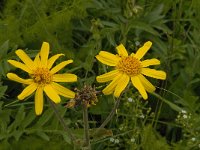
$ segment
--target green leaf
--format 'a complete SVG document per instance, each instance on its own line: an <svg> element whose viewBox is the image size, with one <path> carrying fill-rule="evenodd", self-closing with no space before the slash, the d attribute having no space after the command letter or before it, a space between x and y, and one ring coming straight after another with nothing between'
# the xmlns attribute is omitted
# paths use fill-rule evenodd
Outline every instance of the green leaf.
<svg viewBox="0 0 200 150"><path fill-rule="evenodd" d="M170 150L170 148L166 141L166 139L162 137L154 131L154 128L150 125L146 125L148 126L145 126L141 134L141 149L148 150L152 149L153 150Z"/></svg>
<svg viewBox="0 0 200 150"><path fill-rule="evenodd" d="M154 22L163 18L165 16L161 15L161 14L163 10L163 6L165 5L161 4L157 6L154 10L150 12L145 16L145 20L149 20L147 21L151 23Z"/></svg>
<svg viewBox="0 0 200 150"><path fill-rule="evenodd" d="M10 145L10 141L9 143L7 139L6 139L0 142L0 148L3 150L11 150L12 148L11 143Z"/></svg>
<svg viewBox="0 0 200 150"><path fill-rule="evenodd" d="M86 53L84 55L82 54L84 57L85 55L84 62L83 66L85 70L90 71L92 70L93 64L95 57L95 56L97 52L97 47L96 49L97 44L96 46L97 43L93 41L89 41L81 50L82 53Z"/></svg>
<svg viewBox="0 0 200 150"><path fill-rule="evenodd" d="M5 41L0 47L0 74L3 74L1 75L6 76L6 74L10 69L10 67L7 62L8 53L7 55L9 48L9 40Z"/></svg>
<svg viewBox="0 0 200 150"><path fill-rule="evenodd" d="M10 120L11 110L9 109L3 109L2 105L3 107L3 101L0 101L0 129L1 133L0 131L0 137L2 133L4 133L8 132L7 129L9 122L10 124Z"/></svg>
<svg viewBox="0 0 200 150"><path fill-rule="evenodd" d="M37 135L43 139L47 141L51 140L50 139L49 136L45 133L41 131L37 131L39 132L36 132L36 136Z"/></svg>
<svg viewBox="0 0 200 150"><path fill-rule="evenodd" d="M105 20L101 21L101 23L105 26L113 28L117 28L115 29L119 28L119 25L113 22L109 21L103 21Z"/></svg>
<svg viewBox="0 0 200 150"><path fill-rule="evenodd" d="M34 109L30 109L32 110L28 113L28 116L27 114L24 120L23 120L21 124L22 128L24 128L24 129L33 122L33 121L36 117Z"/></svg>
<svg viewBox="0 0 200 150"><path fill-rule="evenodd" d="M100 97L99 96L98 101L95 106L92 106L89 110L89 112L93 114L97 114L102 115L102 114L106 116L108 115L106 114L110 114L109 113L112 108L112 105L114 105L114 101L112 96L109 96L105 97Z"/></svg>
<svg viewBox="0 0 200 150"><path fill-rule="evenodd" d="M163 101L163 102L167 104L174 110L178 112L181 112L183 109L177 105L167 100L156 93L150 93L155 96L159 99Z"/></svg>
<svg viewBox="0 0 200 150"><path fill-rule="evenodd" d="M93 64L94 59L94 55L88 54L88 55L85 60L84 66L83 66L87 71L91 71Z"/></svg>
<svg viewBox="0 0 200 150"><path fill-rule="evenodd" d="M40 117L36 124L36 126L37 126L41 127L49 121L53 115L53 113L52 109L50 109L46 110L41 116L37 116Z"/></svg>
<svg viewBox="0 0 200 150"><path fill-rule="evenodd" d="M109 32L106 32L106 36L108 40L112 46L116 46L115 37L115 32L111 31L107 31Z"/></svg>
<svg viewBox="0 0 200 150"><path fill-rule="evenodd" d="M71 140L69 136L66 132L61 131L60 133L63 137L64 141L70 144L71 142Z"/></svg>
<svg viewBox="0 0 200 150"><path fill-rule="evenodd" d="M18 126L19 128L19 126L23 120L25 116L24 107L24 105L21 105L15 117L15 119L13 123L9 126L8 131L11 132L11 131L16 129Z"/></svg>
<svg viewBox="0 0 200 150"><path fill-rule="evenodd" d="M6 57L9 47L9 40L5 41L0 47L0 59L1 61L4 57L5 55Z"/></svg>
<svg viewBox="0 0 200 150"><path fill-rule="evenodd" d="M66 113L67 109L61 105L57 104L59 105L56 105L60 115L65 121L66 125L70 124L71 121L70 118L66 118L64 117ZM53 117L51 121L51 125L50 128L57 129L59 129L60 125L61 127L62 125L61 126L58 118L57 117ZM60 128L63 129L63 127Z"/></svg>
<svg viewBox="0 0 200 150"><path fill-rule="evenodd" d="M0 99L3 98L5 93L7 89L7 86L0 86Z"/></svg>
<svg viewBox="0 0 200 150"><path fill-rule="evenodd" d="M12 136L14 136L17 142L19 140L23 133L23 131L18 129L16 130L13 132L12 131Z"/></svg>
<svg viewBox="0 0 200 150"><path fill-rule="evenodd" d="M129 28L129 29L133 29L131 28L135 29L139 29L140 30L145 31L152 34L156 36L159 36L159 33L155 30L148 24L137 20L133 20L130 25Z"/></svg>

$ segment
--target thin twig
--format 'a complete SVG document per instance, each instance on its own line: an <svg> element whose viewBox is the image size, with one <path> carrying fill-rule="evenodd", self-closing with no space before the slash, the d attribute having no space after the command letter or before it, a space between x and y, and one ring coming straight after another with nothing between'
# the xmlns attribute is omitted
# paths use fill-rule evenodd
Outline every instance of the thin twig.
<svg viewBox="0 0 200 150"><path fill-rule="evenodd" d="M59 113L59 112L56 107L55 103L53 102L48 98L47 98L49 103L50 103L51 106L54 111L55 114L58 119L62 125L67 134L70 136L72 143L74 143L76 139L74 135L72 134L70 130L66 124L64 120Z"/></svg>
<svg viewBox="0 0 200 150"><path fill-rule="evenodd" d="M113 117L115 113L117 108L118 108L120 101L119 97L116 101L114 106L112 110L106 119L101 125L99 128L104 128L112 118Z"/></svg>
<svg viewBox="0 0 200 150"><path fill-rule="evenodd" d="M120 98L117 98L117 99L113 108L110 113L105 120L101 125L96 131L96 133L95 131L93 135L98 134L99 131L107 125L110 120L111 120L115 113L117 108L118 108L120 102Z"/></svg>
<svg viewBox="0 0 200 150"><path fill-rule="evenodd" d="M87 104L83 104L83 114L84 128L85 141L84 144L84 149L91 150L90 141L89 132L89 128L88 115L88 111Z"/></svg>

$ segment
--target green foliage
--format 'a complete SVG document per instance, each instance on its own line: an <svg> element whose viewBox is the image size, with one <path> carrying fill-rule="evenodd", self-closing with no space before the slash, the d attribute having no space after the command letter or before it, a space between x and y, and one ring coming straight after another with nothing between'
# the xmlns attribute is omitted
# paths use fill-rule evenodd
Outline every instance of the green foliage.
<svg viewBox="0 0 200 150"><path fill-rule="evenodd" d="M3 104L1 101L0 114L0 119L1 117L0 123L1 129L0 140L3 141L2 144L5 143L13 145L25 138L26 142L30 140L26 138L30 136L30 137L34 138L34 136L39 137L45 141L50 141L52 134L55 135L60 135L58 139L63 137L64 141L70 145L70 140L68 136L67 137L65 132L63 132L62 128L58 123L58 122L57 118L54 118L53 110L51 109L47 109L40 117L36 117L34 109L29 109L31 110L27 112L24 105L22 103L19 108L15 109L11 109L4 107L3 109ZM59 111L60 111L63 116L66 110L61 107L60 107Z"/></svg>
<svg viewBox="0 0 200 150"><path fill-rule="evenodd" d="M79 19L83 18L86 14L85 9L87 8L89 0L84 2L80 0L62 1L54 1L48 0L42 1L36 0L38 1L27 0L23 1L15 0L9 0L4 3L4 8L1 17L0 23L2 26L0 29L0 34L5 36L1 36L0 43L4 42L4 41L10 39L11 45L15 44L21 47L26 45L32 45L32 48L38 48L42 41L47 41L54 44L53 45L54 48L58 49L58 51L65 50L65 54L68 54L68 57L72 57L73 52L68 50L72 48L72 20Z"/></svg>
<svg viewBox="0 0 200 150"><path fill-rule="evenodd" d="M6 74L10 69L9 64L8 66L7 59L9 58L8 51L10 47L9 46L9 41L5 41L0 47L1 51L0 52L0 75L1 75L5 76Z"/></svg>
<svg viewBox="0 0 200 150"><path fill-rule="evenodd" d="M161 137L156 133L155 133L153 128L152 127L147 125L145 128L144 126L144 128L141 135L141 145L142 149L148 150L155 149L153 150L158 150L162 149L165 150L169 150L170 148L165 139Z"/></svg>
<svg viewBox="0 0 200 150"><path fill-rule="evenodd" d="M95 82L95 77L110 70L96 61L95 57L100 50L105 50L116 54L115 47L122 42L126 47L129 53L133 52L145 42L149 40L153 42L152 48L146 56L149 58L159 58L161 61L161 68L167 72L167 81L162 82L158 81L152 81L157 87L156 94L150 95L148 101L144 102L134 88L130 87L124 94L121 101L115 116L106 127L97 136L91 137L91 141L92 148L96 150L107 149L142 149L146 150L157 149L174 149L178 150L187 149L198 149L200 145L199 137L200 107L199 97L200 85L200 31L199 27L200 19L200 0L100 0L58 0L54 1L50 0L5 0L0 2L0 149L41 149L45 149L47 144L50 149L72 149L70 138L64 131L49 104L45 102L44 111L40 117L35 116L33 98L20 102L16 99L17 95L24 89L23 85L10 81L6 78L6 74L11 70L20 74L24 77L28 77L21 70L12 68L7 62L8 59L18 59L15 54L15 50L19 48L24 49L32 58L36 55L43 41L49 42L51 47L51 53L65 53L64 59L72 58L74 62L67 71L75 73L79 78L78 84L72 84L72 89L75 87L80 88L86 83L90 85L95 85L97 91L101 91L105 85ZM77 138L76 144L80 146L83 142L83 129L82 112L79 106L72 109L68 109L64 107L66 101L62 98L62 104L58 106L58 110L67 125L72 129L73 133ZM92 132L100 125L110 112L114 104L113 96L106 96L99 94L98 99L99 101L96 106L89 108L89 124ZM187 117L183 115L182 110L187 111Z"/></svg>
<svg viewBox="0 0 200 150"><path fill-rule="evenodd" d="M21 142L15 142L17 141L12 142L12 147L11 144L7 141L5 141L5 140L0 143L1 147L2 150L14 149L29 150L33 150L44 149L48 147L49 150L62 149L71 150L72 148L71 146L64 141L63 140L61 137L55 136L51 136L52 141L51 142L43 140L35 136L31 136L31 134L28 138L24 138L19 141Z"/></svg>

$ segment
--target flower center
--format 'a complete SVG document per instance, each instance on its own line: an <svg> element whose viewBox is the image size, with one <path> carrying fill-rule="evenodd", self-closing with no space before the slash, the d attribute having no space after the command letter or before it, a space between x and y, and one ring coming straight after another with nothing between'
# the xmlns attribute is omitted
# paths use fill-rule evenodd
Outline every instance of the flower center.
<svg viewBox="0 0 200 150"><path fill-rule="evenodd" d="M130 56L126 57L124 57L118 62L117 66L116 66L118 70L125 73L130 76L134 76L140 74L142 66L141 67L141 63L137 58Z"/></svg>
<svg viewBox="0 0 200 150"><path fill-rule="evenodd" d="M32 76L35 83L42 84L49 84L52 80L52 75L49 70L48 68L37 68L34 72Z"/></svg>

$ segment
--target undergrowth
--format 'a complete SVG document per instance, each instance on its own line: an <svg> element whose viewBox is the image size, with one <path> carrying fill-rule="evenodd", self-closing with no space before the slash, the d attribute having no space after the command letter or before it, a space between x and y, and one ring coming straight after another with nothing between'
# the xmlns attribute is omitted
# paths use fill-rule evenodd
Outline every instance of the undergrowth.
<svg viewBox="0 0 200 150"><path fill-rule="evenodd" d="M74 62L66 72L72 72L79 77L79 81L72 84L71 89L80 88L86 84L95 86L97 91L101 91L104 86L96 82L95 77L108 71L108 68L98 63L95 57L99 51L104 50L114 53L116 45L123 43L130 52L134 52L146 41L150 40L154 44L146 58L158 58L162 62L160 67L167 72L167 80L163 81L152 82L157 88L156 93L159 95L149 94L148 100L144 101L136 90L133 88L123 94L118 108L114 117L105 128L108 130L103 130L97 135L90 138L92 149L98 150L105 149L122 149L167 150L172 149L179 150L200 149L200 130L199 126L200 120L200 104L199 100L200 82L200 31L199 27L200 19L200 0L104 0L41 0L4 0L0 2L0 149L46 149L47 144L49 149L72 149L69 136L64 132L62 126L54 115L47 102L44 107L44 112L41 116L37 117L34 112L34 99L30 98L24 101L18 101L17 96L22 90L24 85L20 85L7 79L6 74L11 70L23 76L23 72L10 66L7 62L8 59L17 58L14 53L17 48L24 49L28 53L30 57L35 57L39 48L43 41L49 42L51 46L51 55L58 53L63 53L67 59L73 59ZM89 108L89 123L91 133L103 122L111 110L115 102L112 96L106 96L97 94L98 102L96 105ZM83 136L83 129L82 112L80 107L70 108L63 107L69 102L63 98L61 104L58 105L58 109L61 115L74 134L78 137L80 144Z"/></svg>

